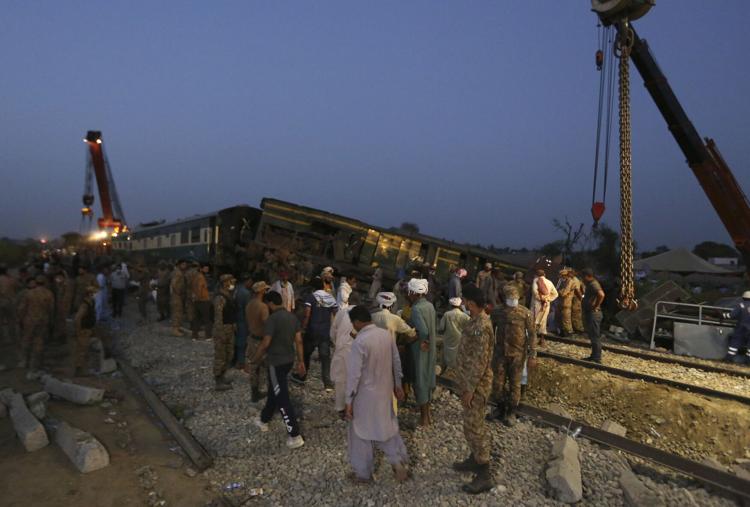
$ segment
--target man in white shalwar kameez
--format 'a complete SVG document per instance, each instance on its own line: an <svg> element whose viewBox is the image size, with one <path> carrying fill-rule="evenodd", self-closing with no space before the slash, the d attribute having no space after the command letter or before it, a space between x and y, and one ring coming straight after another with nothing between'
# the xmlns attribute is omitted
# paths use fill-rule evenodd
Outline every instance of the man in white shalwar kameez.
<svg viewBox="0 0 750 507"><path fill-rule="evenodd" d="M392 467L397 481L408 479L407 461L408 457L405 445L399 433L398 421L391 398L395 394L400 401L404 398L401 385L402 371L397 347L389 332L374 325L371 320L370 312L361 304L350 310L349 317L357 334L349 354L346 399L346 417L349 421L348 438L349 459L357 481L366 482L371 481L374 465L374 445L379 447Z"/></svg>
<svg viewBox="0 0 750 507"><path fill-rule="evenodd" d="M538 269L531 288L532 297L531 302L531 307L538 336L541 342L544 338L544 336L547 332L547 320L550 309L550 304L558 298L558 293L554 285L550 280L546 279L544 270Z"/></svg>
<svg viewBox="0 0 750 507"><path fill-rule="evenodd" d="M335 410L340 412L343 416L346 404L346 390L348 363L348 358L352 345L354 339L352 335L354 330L349 316L350 307L338 311L331 326L330 337L335 346L330 369L330 375L335 387Z"/></svg>
<svg viewBox="0 0 750 507"><path fill-rule="evenodd" d="M378 304L378 309L374 310L371 315L373 323L377 326L390 332L392 338L395 340L398 334L403 334L413 338L416 334L416 330L408 325L400 316L393 314L390 310L396 302L397 298L395 294L391 292L381 292L377 294L375 302Z"/></svg>

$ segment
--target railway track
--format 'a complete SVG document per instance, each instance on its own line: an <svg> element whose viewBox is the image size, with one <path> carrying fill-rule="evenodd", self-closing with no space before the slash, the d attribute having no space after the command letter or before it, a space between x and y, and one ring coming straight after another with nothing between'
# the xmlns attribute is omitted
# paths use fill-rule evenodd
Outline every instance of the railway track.
<svg viewBox="0 0 750 507"><path fill-rule="evenodd" d="M605 351L646 360L650 360L670 364L675 364L690 368L699 369L708 372L719 373L747 378L750 378L750 369L734 369L692 361L682 358L630 349L607 345L601 347ZM585 340L563 337L556 335L547 333L545 336L547 340L586 348L590 348L591 344Z"/></svg>
<svg viewBox="0 0 750 507"><path fill-rule="evenodd" d="M542 409L521 403L519 407L519 413L537 423L561 429L567 432L571 430L575 432L577 437L584 437L590 440L665 467L687 476L695 480L718 490L734 498L750 501L750 481L729 473L630 439L613 434L578 421L557 415ZM455 393L456 389L455 383L446 379L438 378L439 383Z"/></svg>
<svg viewBox="0 0 750 507"><path fill-rule="evenodd" d="M698 385L687 383L634 371L614 367L547 351L539 350L537 352L538 357L551 359L563 363L571 364L582 367L606 372L613 375L635 380L642 380L648 382L667 386L693 393L720 399L729 400L745 404L750 406L750 397L724 391L720 391Z"/></svg>

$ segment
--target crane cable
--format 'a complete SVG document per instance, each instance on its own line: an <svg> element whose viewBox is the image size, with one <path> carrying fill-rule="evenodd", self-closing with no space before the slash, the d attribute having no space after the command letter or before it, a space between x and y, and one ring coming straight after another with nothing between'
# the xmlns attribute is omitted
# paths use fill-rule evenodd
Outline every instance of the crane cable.
<svg viewBox="0 0 750 507"><path fill-rule="evenodd" d="M632 163L629 65L630 55L634 42L634 32L625 19L619 28L619 36L617 40L617 47L619 54L619 102L620 152L620 182L621 204L620 208L621 236L620 274L621 285L618 303L621 309L632 311L636 310L638 305L635 295L633 268L632 209Z"/></svg>
<svg viewBox="0 0 750 507"><path fill-rule="evenodd" d="M597 69L600 73L594 164L592 193L591 210L594 221L593 227L596 227L605 210L608 181L613 110L614 110L614 80L615 66L612 61L614 54L614 47L612 35L613 31L612 26L602 27L598 32L598 49L596 53L596 61ZM601 201L597 201L597 194L599 190L599 171L603 163L603 176L601 184ZM600 155L602 142L604 146L604 155ZM601 131L604 123L604 132Z"/></svg>

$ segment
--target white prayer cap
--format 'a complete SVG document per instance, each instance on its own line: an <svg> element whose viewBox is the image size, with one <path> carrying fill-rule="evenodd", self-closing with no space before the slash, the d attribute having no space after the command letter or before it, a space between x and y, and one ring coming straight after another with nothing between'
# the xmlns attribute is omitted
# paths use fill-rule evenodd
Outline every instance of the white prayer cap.
<svg viewBox="0 0 750 507"><path fill-rule="evenodd" d="M424 279L420 279L412 278L408 283L408 292L415 294L427 294L429 286L428 280Z"/></svg>
<svg viewBox="0 0 750 507"><path fill-rule="evenodd" d="M376 297L376 303L380 306L391 307L396 301L396 295L392 292L379 292Z"/></svg>
<svg viewBox="0 0 750 507"><path fill-rule="evenodd" d="M322 273L333 273L334 270L333 267L327 266L322 269Z"/></svg>
<svg viewBox="0 0 750 507"><path fill-rule="evenodd" d="M452 306L456 307L460 307L462 304L462 298L459 297L449 298L449 304Z"/></svg>

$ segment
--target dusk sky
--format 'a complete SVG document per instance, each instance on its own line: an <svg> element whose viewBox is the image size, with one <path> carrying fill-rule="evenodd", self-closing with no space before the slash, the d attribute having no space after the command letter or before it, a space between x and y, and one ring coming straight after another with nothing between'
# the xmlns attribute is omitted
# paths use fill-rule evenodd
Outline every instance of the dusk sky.
<svg viewBox="0 0 750 507"><path fill-rule="evenodd" d="M102 2L25 0L3 3L0 36L3 67L0 73L0 236L23 237L54 236L79 229L86 152L82 139L88 129L101 131L129 225L163 218L169 220L243 203L258 206L262 197L269 196L346 215L385 227L413 221L426 233L456 240L515 247L537 246L560 237L550 223L556 217L589 224L598 78L594 63L597 40L596 20L588 1L234 1L142 1ZM750 74L746 0L658 0L655 8L634 26L647 41L700 135L714 138L744 190L750 191ZM674 141L633 66L634 232L640 247L691 246L702 240L729 242L729 238ZM618 228L617 171L610 174L606 222Z"/></svg>

